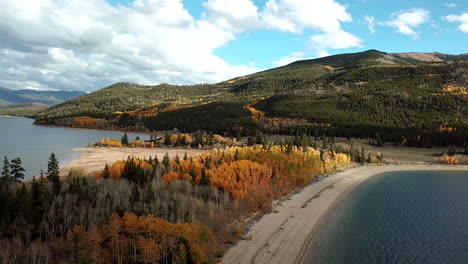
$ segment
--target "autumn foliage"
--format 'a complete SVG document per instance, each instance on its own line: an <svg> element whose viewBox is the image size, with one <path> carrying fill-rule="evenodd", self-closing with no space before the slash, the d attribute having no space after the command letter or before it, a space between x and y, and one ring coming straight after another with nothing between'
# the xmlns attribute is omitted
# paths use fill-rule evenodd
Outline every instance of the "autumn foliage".
<svg viewBox="0 0 468 264"><path fill-rule="evenodd" d="M98 143L96 143L95 146L112 147L121 147L123 146L120 140L113 138L104 138Z"/></svg>
<svg viewBox="0 0 468 264"><path fill-rule="evenodd" d="M96 142L90 145L97 147L119 147L119 148L123 147L127 147L138 148L138 147L143 148L154 148L157 146L152 142L147 142L139 140L134 140L127 145L124 145L121 140L114 138L104 138L97 142Z"/></svg>
<svg viewBox="0 0 468 264"><path fill-rule="evenodd" d="M167 183L177 180L187 180L200 185L205 177L211 186L220 188L228 193L235 199L256 199L251 195L256 194L269 198L267 202L271 204L271 199L281 197L298 187L308 183L318 175L332 172L351 163L350 157L344 154L331 152L324 153L321 158L320 152L311 148L304 150L300 148L292 147L271 146L267 149L260 147L234 147L221 150L216 148L210 152L204 153L194 159L184 160L171 160L171 171L162 176Z"/></svg>
<svg viewBox="0 0 468 264"><path fill-rule="evenodd" d="M194 157L175 157L171 160L168 154L163 157L136 158L132 157L108 165L93 178L82 177L83 171L71 170L70 175L59 180L59 185L48 177L35 178L28 184L14 184L3 190L2 196L7 198L2 211L0 246L6 253L0 251L4 263L206 263L214 263L223 253L226 245L234 244L243 237L243 220L254 215L260 216L271 209L273 199L280 198L291 191L312 181L317 175L332 172L351 163L350 156L333 152L324 152L309 148L302 149L290 145L280 146L237 147L214 150Z"/></svg>
<svg viewBox="0 0 468 264"><path fill-rule="evenodd" d="M74 120L73 124L75 127L79 127L94 128L98 127L99 120L100 121L104 120L102 119L94 118L86 116L81 116L83 117L75 117Z"/></svg>
<svg viewBox="0 0 468 264"><path fill-rule="evenodd" d="M197 185L207 185L218 188L227 193L234 199L246 199L252 202L255 208L269 208L272 200L280 197L303 185L311 182L316 176L326 173L330 173L351 163L351 157L345 154L332 152L321 153L313 148L306 149L284 146L271 146L266 149L262 147L234 147L223 149L215 149L190 159L184 159L176 158L169 161L164 165L166 172L162 176L163 180L168 183L178 180L185 180ZM127 161L118 161L109 166L109 177L115 179L121 178L126 168ZM151 161L135 158L130 158L137 166L147 170L154 166L157 159ZM100 171L97 176L103 175Z"/></svg>
<svg viewBox="0 0 468 264"><path fill-rule="evenodd" d="M440 162L444 164L454 165L458 165L459 163L459 161L457 157L456 156L444 155L440 158Z"/></svg>
<svg viewBox="0 0 468 264"><path fill-rule="evenodd" d="M160 159L156 158L142 159L129 157L126 161L118 161L107 167L107 173L101 171L96 175L101 178L105 173L109 179L124 179L144 186L155 179L161 179L166 186L194 186L185 188L205 188L206 192L214 192L226 195L224 208L233 212L236 216L220 225L212 220L224 216L215 214L219 209L211 206L196 210L205 210L204 216L199 216L198 220L209 227L214 234L212 239L199 240L205 229L196 221L190 224L172 224L148 215L139 217L126 213L122 219L114 215L107 226L99 230L93 230L91 226L87 231L77 226L70 235L71 239L78 233L83 241L111 241L100 243L101 256L110 256L112 262L126 262L125 256L133 256L132 262L151 263L159 262L166 263L173 261L177 263L187 263L176 258L186 250L195 264L213 254L215 241L219 243L234 243L242 235L242 231L235 231L242 227L235 222L248 215L255 212L265 213L271 209L273 199L278 199L299 187L309 183L316 177L322 174L331 173L352 163L350 155L332 152L322 152L309 147L305 149L291 146L257 146L255 147L230 147L223 149L214 149L194 157L174 158L170 160L168 155ZM83 255L91 256L95 253L86 250L96 247L81 247L84 251ZM115 238L109 235L111 226L120 231L115 231ZM86 238L100 233L100 238L92 239ZM197 203L209 203L202 198ZM123 255L121 259L116 259L119 253Z"/></svg>
<svg viewBox="0 0 468 264"><path fill-rule="evenodd" d="M148 215L139 217L132 213L124 213L122 217L114 213L107 224L101 227L93 226L87 229L81 226L75 226L67 235L68 240L72 245L73 259L86 263L202 263L208 260L209 256L213 255L215 250L215 241L211 232L207 227L202 226L199 222L179 224L173 224L163 219Z"/></svg>

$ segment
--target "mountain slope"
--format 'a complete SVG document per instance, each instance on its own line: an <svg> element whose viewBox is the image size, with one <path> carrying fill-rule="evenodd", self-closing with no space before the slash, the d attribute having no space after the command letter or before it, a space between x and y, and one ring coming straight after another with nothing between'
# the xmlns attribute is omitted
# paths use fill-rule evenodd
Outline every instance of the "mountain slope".
<svg viewBox="0 0 468 264"><path fill-rule="evenodd" d="M285 66L236 78L216 84L208 85L177 86L171 85L146 86L124 83L119 83L109 87L55 106L41 113L37 122L45 123L74 125L68 117L86 116L103 119L87 123L108 127L144 130L163 130L177 127L186 132L202 129L234 135L240 133L246 135L255 133L257 129L272 133L324 133L343 136L369 137L379 133L387 140L410 142L417 141L416 145L459 143L467 142L468 120L468 63L463 55L408 53L394 54L371 50L365 52L337 55L311 60L298 61Z"/></svg>
<svg viewBox="0 0 468 264"><path fill-rule="evenodd" d="M33 117L37 116L38 113L47 109L51 106L50 105L39 103L28 103L24 104L13 104L15 105L4 106L0 107L0 115L7 116L16 116L29 117Z"/></svg>
<svg viewBox="0 0 468 264"><path fill-rule="evenodd" d="M3 105L32 103L55 104L63 102L75 97L77 97L85 94L84 92L76 91L59 91L37 90L29 90L25 89L21 90L16 90L0 87L0 103Z"/></svg>

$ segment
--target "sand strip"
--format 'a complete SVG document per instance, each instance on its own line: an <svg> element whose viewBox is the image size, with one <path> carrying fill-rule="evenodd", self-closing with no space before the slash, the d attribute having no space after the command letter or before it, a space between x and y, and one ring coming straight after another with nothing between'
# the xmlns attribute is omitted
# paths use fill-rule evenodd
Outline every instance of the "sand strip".
<svg viewBox="0 0 468 264"><path fill-rule="evenodd" d="M111 164L118 160L125 160L128 156L144 158L155 157L156 155L161 162L165 154L168 153L170 158L174 158L177 154L182 159L186 152L188 156L195 156L207 150L164 148L120 148L98 147L88 147L86 148L79 148L74 150L84 152L79 158L74 160L66 165L61 167L61 175L68 175L69 170L72 168L83 168L85 173L89 173L103 169L106 163L110 165Z"/></svg>
<svg viewBox="0 0 468 264"><path fill-rule="evenodd" d="M263 216L249 231L246 237L251 236L251 240L242 240L227 252L223 260L224 263L282 263L301 263L312 239L317 230L324 215L356 186L370 177L384 172L414 170L468 170L468 166L453 166L418 164L402 164L398 165L375 165L359 166L327 177L302 189L299 193L293 195L283 201L277 203L270 214Z"/></svg>

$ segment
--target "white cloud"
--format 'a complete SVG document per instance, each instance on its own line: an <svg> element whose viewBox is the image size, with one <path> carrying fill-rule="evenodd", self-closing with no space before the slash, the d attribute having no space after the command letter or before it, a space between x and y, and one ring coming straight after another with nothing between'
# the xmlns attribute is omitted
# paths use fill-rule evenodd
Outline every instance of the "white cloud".
<svg viewBox="0 0 468 264"><path fill-rule="evenodd" d="M281 58L278 60L273 62L273 64L275 67L279 67L284 66L296 61L301 60L308 59L312 59L310 58L306 58L306 53L302 52L294 52L289 55Z"/></svg>
<svg viewBox="0 0 468 264"><path fill-rule="evenodd" d="M261 15L263 20L267 27L280 30L284 32L288 32L298 34L302 33L304 29L308 28L326 32L335 32L340 30L340 22L352 22L352 17L346 10L345 6L338 3L334 0L270 0L266 2L265 7Z"/></svg>
<svg viewBox="0 0 468 264"><path fill-rule="evenodd" d="M465 33L468 33L468 13L463 13L460 15L450 15L446 17L446 20L453 23L459 23L460 25L458 27L459 30Z"/></svg>
<svg viewBox="0 0 468 264"><path fill-rule="evenodd" d="M364 16L364 20L368 27L369 31L372 31L370 32L375 33L375 28L376 24L375 17L371 16L366 16L368 15Z"/></svg>
<svg viewBox="0 0 468 264"><path fill-rule="evenodd" d="M162 83L187 84L204 82L212 83L258 71L257 64L231 65L215 54L216 50L227 45L243 32L260 29L276 30L299 35L307 29L317 31L317 35L311 36L312 50L321 55L328 53L328 49L335 49L362 46L362 40L341 28L341 22L351 22L352 18L346 7L335 0L268 0L261 11L251 0L207 0L203 3L204 11L200 19L195 19L184 7L181 0L136 0L126 5L111 6L106 0L85 1L77 0L3 0L0 12L0 69L7 69L0 72L0 86L15 88L59 89L92 91L116 82L125 81L143 84L155 84ZM302 59L307 54L294 53L274 63L283 64L289 59Z"/></svg>
<svg viewBox="0 0 468 264"><path fill-rule="evenodd" d="M411 37L415 39L419 38L420 34L416 29L423 24L429 21L430 17L430 13L428 10L419 8L412 8L414 9L404 10L391 14L391 21L381 22L378 24L382 25L387 26L395 28L397 32Z"/></svg>
<svg viewBox="0 0 468 264"><path fill-rule="evenodd" d="M207 0L203 5L206 11L203 15L204 19L213 23L220 27L229 31L239 33L251 29L255 29L261 27L261 24L258 12L258 8L249 0Z"/></svg>
<svg viewBox="0 0 468 264"><path fill-rule="evenodd" d="M334 0L268 0L260 16L266 28L279 30L285 32L296 34L301 34L305 29L314 30L322 33L311 37L311 46L307 48L312 51L317 56L324 56L328 55L328 49L335 49L355 47L362 47L362 40L350 33L344 31L341 27L341 22L350 22L353 20L351 14L345 9L347 8ZM297 52L281 58L272 64L276 66L284 65L299 59L305 59L306 53L297 53ZM346 43L337 44L333 41L346 41Z"/></svg>
<svg viewBox="0 0 468 264"><path fill-rule="evenodd" d="M458 6L458 5L454 3L445 3L444 5L449 8L459 7Z"/></svg>
<svg viewBox="0 0 468 264"><path fill-rule="evenodd" d="M329 54L327 50L331 48L332 49L339 49L355 47L363 47L362 43L363 40L350 33L343 31L339 31L337 32L333 32L320 34L311 36L310 39L313 48L319 56L319 57L328 56Z"/></svg>
<svg viewBox="0 0 468 264"><path fill-rule="evenodd" d="M128 5L112 6L105 1L4 0L0 12L0 48L2 56L0 67L11 71L0 71L0 85L13 88L25 88L83 90L94 90L115 82L127 81L145 84L170 83L183 84L205 82L216 82L240 75L244 75L259 70L252 66L230 65L213 53L216 49L224 46L237 37L232 31L203 19L195 20L184 7L180 0L137 0Z"/></svg>

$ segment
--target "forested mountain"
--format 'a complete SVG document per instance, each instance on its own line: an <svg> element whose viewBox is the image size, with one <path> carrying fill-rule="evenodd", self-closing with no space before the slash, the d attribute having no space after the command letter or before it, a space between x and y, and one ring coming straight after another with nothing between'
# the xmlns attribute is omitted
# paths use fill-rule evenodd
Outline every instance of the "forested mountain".
<svg viewBox="0 0 468 264"><path fill-rule="evenodd" d="M51 106L47 104L37 103L27 103L25 104L17 104L5 106L0 106L0 115L11 116L32 117L36 116L37 114L38 113L47 109Z"/></svg>
<svg viewBox="0 0 468 264"><path fill-rule="evenodd" d="M176 127L185 132L204 130L231 135L253 135L258 129L264 132L294 134L301 132L312 134L326 134L340 136L374 137L378 134L382 139L410 145L423 146L454 144L461 145L468 141L468 69L467 54L451 55L436 53L386 53L374 50L364 52L338 55L316 59L298 61L285 66L233 79L216 84L177 86L166 84L155 86L144 86L126 83L120 83L60 104L45 111L38 117L37 122L42 123L73 126L117 128L132 130L167 130Z"/></svg>
<svg viewBox="0 0 468 264"><path fill-rule="evenodd" d="M16 90L0 87L0 106L3 106L15 104L38 103L49 104L55 104L63 102L75 97L81 96L86 93L79 91L62 91L40 90L30 90L28 89Z"/></svg>

